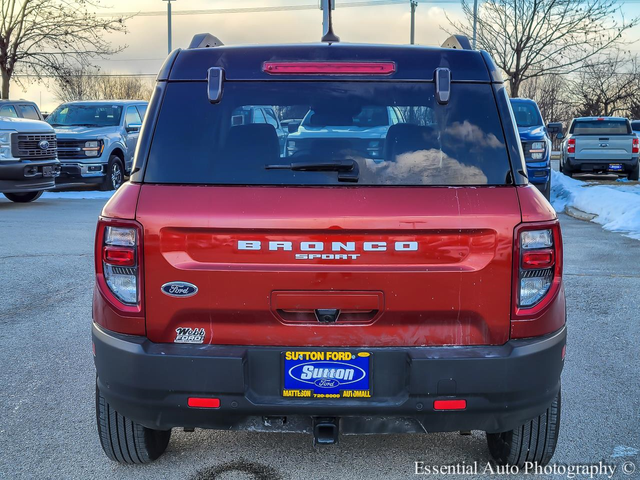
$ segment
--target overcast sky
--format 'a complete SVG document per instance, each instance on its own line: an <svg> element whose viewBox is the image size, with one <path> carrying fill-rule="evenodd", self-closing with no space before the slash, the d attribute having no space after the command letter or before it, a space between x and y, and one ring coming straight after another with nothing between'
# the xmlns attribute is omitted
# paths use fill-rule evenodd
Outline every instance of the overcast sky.
<svg viewBox="0 0 640 480"><path fill-rule="evenodd" d="M208 9L237 9L270 6L303 5L318 5L318 0L173 0L173 48L187 47L194 34L208 32L215 35L226 44L315 42L321 38L322 12L318 9L269 12L179 15L181 11ZM102 9L96 10L103 15L124 12L143 13L127 21L128 33L110 35L108 39L115 45L127 45L125 50L105 61L96 61L105 73L156 74L167 53L167 35L166 0L101 0ZM339 0L334 15L334 30L344 42L394 43L409 43L410 12L409 0L395 4L341 8ZM416 43L426 45L440 45L449 35L442 30L448 26L447 14L450 18L460 19L462 15L460 4L454 0L441 0L437 2L420 0L416 13ZM25 92L14 82L11 93L12 98L27 98L40 103L43 111L51 111L58 103L45 84L30 85ZM635 3L625 7L625 13L632 17L640 13L640 3ZM363 2L370 3L381 0L341 0L345 3ZM162 12L158 16L152 12Z"/></svg>

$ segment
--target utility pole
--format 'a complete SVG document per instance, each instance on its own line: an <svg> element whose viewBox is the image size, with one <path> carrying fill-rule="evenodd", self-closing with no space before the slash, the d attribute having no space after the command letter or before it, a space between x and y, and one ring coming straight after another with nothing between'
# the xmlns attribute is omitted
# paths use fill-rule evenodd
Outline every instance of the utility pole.
<svg viewBox="0 0 640 480"><path fill-rule="evenodd" d="M474 12L473 33L473 41L472 48L476 50L477 30L477 24L478 4L478 0L474 0Z"/></svg>
<svg viewBox="0 0 640 480"><path fill-rule="evenodd" d="M418 0L410 0L411 12L411 24L410 43L411 45L415 44L415 11L418 4Z"/></svg>
<svg viewBox="0 0 640 480"><path fill-rule="evenodd" d="M171 5L171 1L176 1L174 0L162 0L167 2L167 10L168 32L168 53L171 53L172 49L172 18Z"/></svg>

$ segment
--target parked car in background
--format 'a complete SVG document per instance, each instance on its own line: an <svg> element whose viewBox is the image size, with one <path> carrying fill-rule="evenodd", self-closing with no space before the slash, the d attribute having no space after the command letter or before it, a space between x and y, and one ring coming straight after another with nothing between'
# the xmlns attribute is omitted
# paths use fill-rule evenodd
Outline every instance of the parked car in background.
<svg viewBox="0 0 640 480"><path fill-rule="evenodd" d="M338 152L348 150L379 162L383 162L385 140L390 127L404 121L403 115L399 108L392 106L356 105L346 102L338 108L334 105L329 106L317 105L307 113L297 128L294 123L289 126L290 133L287 142L287 156L292 157L308 155L312 152L324 152L329 155L334 155Z"/></svg>
<svg viewBox="0 0 640 480"><path fill-rule="evenodd" d="M568 134L562 144L562 153L560 163L560 170L566 175L571 176L576 173L615 173L621 175L627 175L630 180L639 180L639 164L640 140L634 132L628 119L619 117L580 117L572 120L568 130Z"/></svg>
<svg viewBox="0 0 640 480"><path fill-rule="evenodd" d="M23 118L33 120L38 120L43 121L44 117L41 112L36 103L26 100L0 100L0 117L19 118Z"/></svg>
<svg viewBox="0 0 640 480"><path fill-rule="evenodd" d="M560 133L562 128L562 123L551 123L546 127L537 103L533 100L522 98L512 98L511 103L518 129L526 164L529 181L537 187L548 200L550 198L551 182L551 165L552 135Z"/></svg>
<svg viewBox="0 0 640 480"><path fill-rule="evenodd" d="M56 153L56 136L53 127L42 121L12 116L0 115L0 190L6 198L14 202L32 202L41 196L44 190L50 189L55 186L55 177L60 173L60 166ZM1 102L0 107L0 113L17 111L16 107L10 102Z"/></svg>
<svg viewBox="0 0 640 480"><path fill-rule="evenodd" d="M102 190L118 189L132 169L133 157L142 123L147 107L147 101L110 100L105 101L70 102L60 105L45 120L56 129L58 140L58 154L61 164L61 172L56 185L96 184Z"/></svg>

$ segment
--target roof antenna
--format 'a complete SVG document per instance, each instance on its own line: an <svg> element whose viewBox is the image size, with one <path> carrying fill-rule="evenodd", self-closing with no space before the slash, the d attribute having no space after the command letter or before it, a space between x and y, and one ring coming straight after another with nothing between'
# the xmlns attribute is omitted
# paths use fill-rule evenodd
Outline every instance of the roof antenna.
<svg viewBox="0 0 640 480"><path fill-rule="evenodd" d="M335 7L335 0L321 0L321 8L323 11L323 36L321 41L331 43L340 41L339 37L333 33L332 18L332 11Z"/></svg>

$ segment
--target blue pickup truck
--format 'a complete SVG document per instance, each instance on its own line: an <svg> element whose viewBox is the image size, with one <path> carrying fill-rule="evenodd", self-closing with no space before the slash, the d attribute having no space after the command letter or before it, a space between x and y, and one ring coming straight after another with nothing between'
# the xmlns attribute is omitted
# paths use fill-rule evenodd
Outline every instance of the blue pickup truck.
<svg viewBox="0 0 640 480"><path fill-rule="evenodd" d="M562 123L551 123L545 126L538 105L532 99L512 98L511 103L518 129L527 168L529 182L533 184L549 199L551 187L551 178L550 173L551 167L550 160L552 143L551 136L562 131Z"/></svg>

